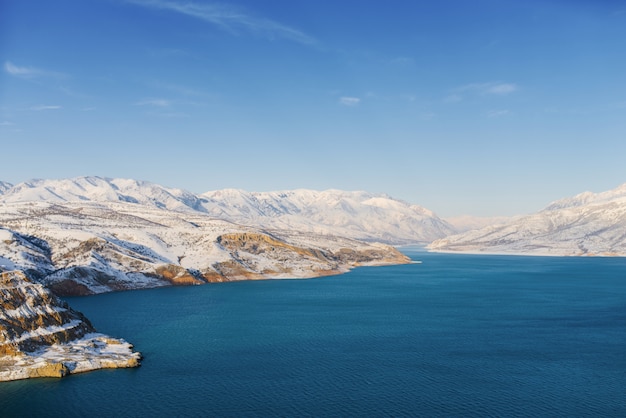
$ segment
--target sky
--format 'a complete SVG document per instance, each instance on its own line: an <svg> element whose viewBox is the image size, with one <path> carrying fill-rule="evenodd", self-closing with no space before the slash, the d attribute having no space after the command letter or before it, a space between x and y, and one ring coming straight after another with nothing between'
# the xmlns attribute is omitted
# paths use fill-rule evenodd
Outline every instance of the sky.
<svg viewBox="0 0 626 418"><path fill-rule="evenodd" d="M14 184L36 178L65 178L89 175L141 179L198 193L225 188L268 191L304 188L358 190L380 193L426 207L441 216L506 216L536 212L555 200L586 191L601 192L626 183L626 2L615 0L398 0L393 2L369 0L221 0L6 0L0 3L0 179Z"/></svg>

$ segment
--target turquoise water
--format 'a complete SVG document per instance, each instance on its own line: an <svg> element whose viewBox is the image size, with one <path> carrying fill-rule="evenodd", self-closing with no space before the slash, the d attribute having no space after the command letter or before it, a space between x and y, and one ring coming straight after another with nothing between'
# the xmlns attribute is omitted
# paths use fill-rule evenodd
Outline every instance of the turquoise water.
<svg viewBox="0 0 626 418"><path fill-rule="evenodd" d="M147 290L68 299L73 307L85 313L100 331L132 341L145 358L141 369L99 371L65 378L0 383L0 416L127 416L132 417L221 416L626 416L626 258L553 258L435 254L406 250L423 264L357 269L346 275L307 280L275 280Z"/></svg>

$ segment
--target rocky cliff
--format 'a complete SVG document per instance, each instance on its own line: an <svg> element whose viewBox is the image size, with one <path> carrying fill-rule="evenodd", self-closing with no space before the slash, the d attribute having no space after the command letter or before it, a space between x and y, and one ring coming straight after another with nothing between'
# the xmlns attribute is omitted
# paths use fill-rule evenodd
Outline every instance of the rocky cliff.
<svg viewBox="0 0 626 418"><path fill-rule="evenodd" d="M21 271L0 272L0 381L23 379L33 377L62 377L68 374L106 368L135 367L139 365L140 354L132 351L132 346L123 340L111 338L105 335L97 333L89 321L80 313L73 310L64 302L52 294L41 285L30 281Z"/></svg>

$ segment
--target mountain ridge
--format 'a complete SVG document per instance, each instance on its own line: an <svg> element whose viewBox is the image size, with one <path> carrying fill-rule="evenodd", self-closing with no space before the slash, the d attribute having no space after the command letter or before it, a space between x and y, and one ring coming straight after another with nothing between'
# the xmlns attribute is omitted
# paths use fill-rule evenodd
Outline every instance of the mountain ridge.
<svg viewBox="0 0 626 418"><path fill-rule="evenodd" d="M68 202L126 202L175 211L198 212L240 224L273 229L293 229L303 232L330 234L366 241L377 241L392 245L426 243L454 232L455 228L426 208L395 199L385 194L377 194L361 191L344 191L333 189L322 191L300 189L269 192L250 192L239 189L225 189L196 194L180 189L166 187L146 181L89 176L68 179L50 180L40 179L23 182L8 188L0 196L0 203L20 203L41 201L61 203Z"/></svg>

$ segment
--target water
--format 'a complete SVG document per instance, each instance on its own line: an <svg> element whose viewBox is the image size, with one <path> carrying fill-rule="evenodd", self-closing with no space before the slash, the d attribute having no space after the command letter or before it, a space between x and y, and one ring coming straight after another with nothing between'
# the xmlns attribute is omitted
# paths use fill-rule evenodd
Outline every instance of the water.
<svg viewBox="0 0 626 418"><path fill-rule="evenodd" d="M129 417L228 416L626 416L626 258L557 258L455 255L407 251L424 264L358 269L346 275L308 280L279 280L231 283L128 292L70 299L71 306L85 313L100 331L131 340L146 357L139 369L99 371L65 378L0 383L0 416Z"/></svg>

